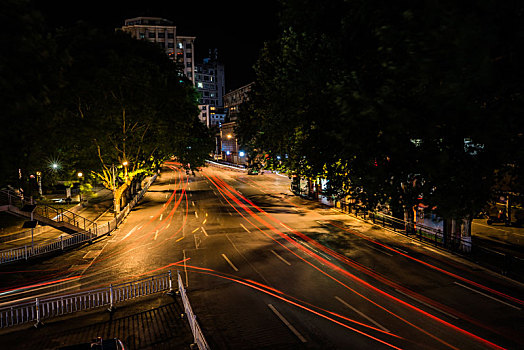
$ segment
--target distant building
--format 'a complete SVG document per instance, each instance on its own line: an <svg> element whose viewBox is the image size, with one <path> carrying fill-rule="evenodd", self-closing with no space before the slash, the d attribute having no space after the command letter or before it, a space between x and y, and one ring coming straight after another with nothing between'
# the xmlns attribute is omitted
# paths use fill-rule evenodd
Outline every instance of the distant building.
<svg viewBox="0 0 524 350"><path fill-rule="evenodd" d="M179 36L173 22L163 18L153 17L135 17L137 18L125 19L125 25L120 29L131 34L135 38L157 43L165 50L169 57L179 64L185 76L195 84L194 73L195 68L194 63L194 41L196 37L188 36Z"/></svg>
<svg viewBox="0 0 524 350"><path fill-rule="evenodd" d="M231 121L235 121L240 110L242 104L249 100L249 94L253 87L254 83L253 81L252 83L248 84L230 92L224 95L224 107L227 113L227 119Z"/></svg>
<svg viewBox="0 0 524 350"><path fill-rule="evenodd" d="M249 84L232 91L224 95L224 108L226 112L226 121L221 125L220 132L220 141L221 159L236 164L245 164L247 161L246 155L238 146L237 138L235 133L236 121L238 117L238 114L242 107L242 104L249 100L249 92L252 90L254 83Z"/></svg>
<svg viewBox="0 0 524 350"><path fill-rule="evenodd" d="M223 104L223 98L225 90L225 81L224 66L218 62L217 53L216 48L212 55L211 49L208 57L204 59L202 63L195 64L195 86L200 96L199 101L199 105L201 112L199 117L201 121L209 127L216 125L220 125L224 120L225 115L222 110Z"/></svg>
<svg viewBox="0 0 524 350"><path fill-rule="evenodd" d="M200 111L199 119L203 123L209 128L214 127L220 127L225 120L226 114L224 108L217 107L208 105L199 105Z"/></svg>

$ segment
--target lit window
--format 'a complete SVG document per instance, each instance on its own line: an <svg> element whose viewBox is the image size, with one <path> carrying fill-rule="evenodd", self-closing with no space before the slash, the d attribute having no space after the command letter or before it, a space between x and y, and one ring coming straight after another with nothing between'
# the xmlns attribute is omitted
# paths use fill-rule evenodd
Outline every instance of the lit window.
<svg viewBox="0 0 524 350"><path fill-rule="evenodd" d="M203 83L199 82L197 84L198 89L199 88L203 88Z"/></svg>
<svg viewBox="0 0 524 350"><path fill-rule="evenodd" d="M183 47L183 45L180 41L178 44L177 42L177 47L180 49L184 48Z"/></svg>

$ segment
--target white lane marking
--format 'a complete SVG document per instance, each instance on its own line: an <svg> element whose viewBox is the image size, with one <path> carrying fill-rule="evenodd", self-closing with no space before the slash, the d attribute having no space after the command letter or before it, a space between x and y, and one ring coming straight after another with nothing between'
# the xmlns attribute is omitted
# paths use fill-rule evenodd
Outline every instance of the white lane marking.
<svg viewBox="0 0 524 350"><path fill-rule="evenodd" d="M212 190L212 192L213 192L215 196L219 196L218 195L215 190Z"/></svg>
<svg viewBox="0 0 524 350"><path fill-rule="evenodd" d="M228 214L231 216L233 216L232 212L228 209L227 210Z"/></svg>
<svg viewBox="0 0 524 350"><path fill-rule="evenodd" d="M159 230L156 230L155 235L153 240L156 240L158 235Z"/></svg>
<svg viewBox="0 0 524 350"><path fill-rule="evenodd" d="M444 311L425 302L412 296L397 289L395 289L395 291L420 303L434 310L443 314L456 320L460 319L459 318Z"/></svg>
<svg viewBox="0 0 524 350"><path fill-rule="evenodd" d="M288 265L291 266L291 263L290 263L285 259L273 250L270 250L275 256Z"/></svg>
<svg viewBox="0 0 524 350"><path fill-rule="evenodd" d="M506 302L494 297L484 293L472 288L462 284L455 281L455 284L472 291L494 300L511 307L514 308L519 311L522 310L522 309L516 306Z"/></svg>
<svg viewBox="0 0 524 350"><path fill-rule="evenodd" d="M407 255L409 255L409 253L408 252L397 247L392 247L388 245L384 245L386 246L392 250L395 251L399 251Z"/></svg>
<svg viewBox="0 0 524 350"><path fill-rule="evenodd" d="M122 241L128 237L136 230L137 230L138 225L137 225L132 229L130 230L128 234L121 239L121 241Z"/></svg>
<svg viewBox="0 0 524 350"><path fill-rule="evenodd" d="M243 229L249 233L251 233L251 231L245 227L241 222L240 225Z"/></svg>
<svg viewBox="0 0 524 350"><path fill-rule="evenodd" d="M198 215L196 211L194 213L196 218L198 218Z"/></svg>
<svg viewBox="0 0 524 350"><path fill-rule="evenodd" d="M205 236L208 237L208 235L205 229L203 228L205 227L201 227L201 229Z"/></svg>
<svg viewBox="0 0 524 350"><path fill-rule="evenodd" d="M282 223L280 223L280 225L287 229L291 231L293 231L290 227Z"/></svg>
<svg viewBox="0 0 524 350"><path fill-rule="evenodd" d="M371 245L366 244L364 244L368 247L374 250L387 255L391 257L393 256L393 255L387 252L383 251L382 250Z"/></svg>
<svg viewBox="0 0 524 350"><path fill-rule="evenodd" d="M168 198L168 194L166 194L165 198L167 199Z"/></svg>
<svg viewBox="0 0 524 350"><path fill-rule="evenodd" d="M237 272L239 271L237 267L231 262L225 254L221 254L222 256L231 267Z"/></svg>
<svg viewBox="0 0 524 350"><path fill-rule="evenodd" d="M296 329L293 325L291 325L287 319L283 317L280 313L272 304L268 304L268 306L275 314L299 339L302 343L306 343L307 341Z"/></svg>
<svg viewBox="0 0 524 350"><path fill-rule="evenodd" d="M200 245L200 244L202 241L199 236L195 234L194 237L195 244L195 248L198 249Z"/></svg>
<svg viewBox="0 0 524 350"><path fill-rule="evenodd" d="M191 201L193 207L194 205L195 207L195 202L193 201Z"/></svg>
<svg viewBox="0 0 524 350"><path fill-rule="evenodd" d="M89 250L83 257L83 259L89 259L93 258L93 259L101 253L101 250Z"/></svg>
<svg viewBox="0 0 524 350"><path fill-rule="evenodd" d="M165 228L165 229L169 228L170 224L170 222Z"/></svg>
<svg viewBox="0 0 524 350"><path fill-rule="evenodd" d="M199 229L198 227L194 229L191 233L194 233L200 229L200 227Z"/></svg>
<svg viewBox="0 0 524 350"><path fill-rule="evenodd" d="M163 215L162 213L159 218L160 221L162 221Z"/></svg>
<svg viewBox="0 0 524 350"><path fill-rule="evenodd" d="M349 308L369 321L384 331L389 333L390 331L372 318L368 316L351 305L344 300L337 296L335 296L335 300L336 299L347 307Z"/></svg>

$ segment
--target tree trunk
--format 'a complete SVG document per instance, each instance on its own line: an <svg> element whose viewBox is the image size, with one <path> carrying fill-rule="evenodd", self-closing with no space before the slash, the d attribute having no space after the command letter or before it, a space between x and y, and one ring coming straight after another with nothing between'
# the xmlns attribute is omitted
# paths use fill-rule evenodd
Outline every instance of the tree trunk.
<svg viewBox="0 0 524 350"><path fill-rule="evenodd" d="M471 217L469 217L462 220L460 234L460 249L462 252L469 253L471 252L472 245L471 236L471 226L472 222Z"/></svg>
<svg viewBox="0 0 524 350"><path fill-rule="evenodd" d="M413 222L410 208L407 206L403 206L404 218L405 226L405 230L407 234L408 234L412 233L413 229Z"/></svg>

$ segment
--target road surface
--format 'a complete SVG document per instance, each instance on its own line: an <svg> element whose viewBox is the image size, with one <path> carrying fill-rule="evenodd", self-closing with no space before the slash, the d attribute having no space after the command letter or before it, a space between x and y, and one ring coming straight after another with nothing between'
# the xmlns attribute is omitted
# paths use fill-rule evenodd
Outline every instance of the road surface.
<svg viewBox="0 0 524 350"><path fill-rule="evenodd" d="M101 241L61 255L3 269L1 277L1 303L53 293L65 293L123 282L170 270L181 272L193 307L212 349L524 349L524 290L523 285L451 255L446 254L291 194L288 178L273 174L250 176L243 172L213 167L204 168L194 176L187 176L173 164L167 166L141 202L116 232Z"/></svg>

